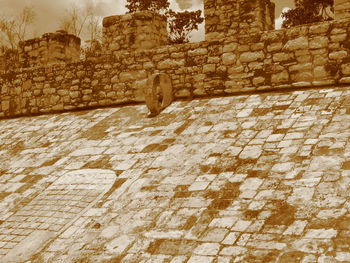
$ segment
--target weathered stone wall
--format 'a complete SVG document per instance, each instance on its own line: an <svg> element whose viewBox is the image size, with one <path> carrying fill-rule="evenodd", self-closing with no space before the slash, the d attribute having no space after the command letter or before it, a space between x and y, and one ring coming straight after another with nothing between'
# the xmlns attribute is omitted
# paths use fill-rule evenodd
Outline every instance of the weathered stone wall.
<svg viewBox="0 0 350 263"><path fill-rule="evenodd" d="M225 95L264 90L272 90L299 87L317 87L350 83L350 19L340 19L334 21L296 27L289 29L261 31L254 33L233 35L211 41L178 45L170 45L148 49L111 50L102 56L72 63L16 69L0 75L1 100L0 117L9 117L21 115L60 111L144 101L144 90L148 76L157 73L164 73L171 76L175 98L200 96ZM106 43L115 41L111 38ZM137 43L143 43L141 38ZM223 32L217 28L219 34Z"/></svg>
<svg viewBox="0 0 350 263"><path fill-rule="evenodd" d="M12 49L8 49L3 47L4 48L0 48L0 74L4 73L5 72L10 69L18 68L20 67L18 59L18 54L17 50Z"/></svg>
<svg viewBox="0 0 350 263"><path fill-rule="evenodd" d="M6 68L6 62L5 57L3 53L2 54L0 49L0 73L4 72Z"/></svg>
<svg viewBox="0 0 350 263"><path fill-rule="evenodd" d="M337 19L339 19L350 18L350 1L348 0L334 0L334 5L335 15Z"/></svg>
<svg viewBox="0 0 350 263"><path fill-rule="evenodd" d="M27 40L20 43L20 48L19 59L22 66L27 67L31 67L40 65L44 65L56 63L67 63L79 60L80 56L80 44L81 42L79 38L64 31L58 31L54 33L48 33L44 34L41 38L36 38Z"/></svg>
<svg viewBox="0 0 350 263"><path fill-rule="evenodd" d="M272 30L274 27L274 15L275 5L269 0L235 0L231 1L223 0L204 0L205 12L205 19L206 40L210 41L211 40L222 39L226 37L259 32L266 30Z"/></svg>
<svg viewBox="0 0 350 263"><path fill-rule="evenodd" d="M3 75L0 79L1 93L1 116L11 116L110 105L144 100L143 91L148 75L159 72L168 74L172 79L175 94L175 98L186 97L234 94L240 92L279 89L294 87L314 87L350 83L350 24L348 20L330 22L296 27L291 29L276 30L242 36L235 41L226 40L166 46L160 48L136 51L123 51L90 60L63 65L25 69Z"/></svg>
<svg viewBox="0 0 350 263"><path fill-rule="evenodd" d="M103 19L103 39L105 50L112 52L130 49L144 49L153 48L167 44L168 39L167 28L167 22L164 16L148 11L143 11L143 12L107 17Z"/></svg>

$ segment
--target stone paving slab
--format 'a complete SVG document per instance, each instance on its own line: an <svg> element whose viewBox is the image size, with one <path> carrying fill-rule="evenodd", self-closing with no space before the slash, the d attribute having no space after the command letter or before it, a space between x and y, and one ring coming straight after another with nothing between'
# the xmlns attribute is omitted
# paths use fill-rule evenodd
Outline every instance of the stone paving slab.
<svg viewBox="0 0 350 263"><path fill-rule="evenodd" d="M94 205L112 187L116 179L115 173L109 170L93 169L85 169L69 172L60 177L36 197L23 207L15 212L4 221L0 226L0 232L4 233L8 232L8 235L0 235L0 241L3 245L3 254L7 254L4 261L13 261L17 256L23 261L28 260L43 245L62 232L72 224L88 208ZM35 239L42 245L35 245ZM41 244L41 235L45 241Z"/></svg>
<svg viewBox="0 0 350 263"><path fill-rule="evenodd" d="M0 256L16 254L16 246L36 231L50 230L56 234L46 242L40 243L31 258L31 262L275 262L350 262L350 87L327 89L302 90L282 93L271 93L175 102L155 118L147 118L147 106L141 105L5 120L0 120Z"/></svg>

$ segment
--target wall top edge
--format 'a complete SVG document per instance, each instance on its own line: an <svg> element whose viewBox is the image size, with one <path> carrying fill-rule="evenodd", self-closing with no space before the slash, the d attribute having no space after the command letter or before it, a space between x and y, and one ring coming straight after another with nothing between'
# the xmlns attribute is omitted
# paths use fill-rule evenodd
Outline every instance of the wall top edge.
<svg viewBox="0 0 350 263"><path fill-rule="evenodd" d="M178 52L187 51L190 49L205 48L211 45L231 43L240 43L244 40L249 39L254 39L259 36L261 36L261 40L266 40L273 36L273 38L277 35L289 33L292 35L316 35L319 33L312 33L313 29L320 27L328 28L327 31L335 27L350 27L350 19L342 19L340 20L335 20L304 25L296 26L296 27L271 30L258 32L253 34L245 35L241 35L235 38L231 37L211 40L206 40L199 42L180 44L167 45L156 48L141 50L123 50L112 53L103 54L98 57L93 57L78 61L72 62L52 64L25 68L16 68L10 72L21 74L20 73L30 72L36 70L46 70L51 68L80 65L86 63L101 63L109 61L115 61L119 58L132 55L147 55L158 54L164 52ZM64 35L62 36L75 37L73 35L56 32L56 33L43 34L49 36ZM25 45L31 41L33 42L40 40L39 38L24 41ZM0 72L0 78L8 74L5 72Z"/></svg>
<svg viewBox="0 0 350 263"><path fill-rule="evenodd" d="M80 45L81 41L81 39L75 35L67 33L66 31L62 30L57 30L56 32L52 33L45 33L40 37L35 38L22 41L19 42L19 46L21 47L34 44L43 41L50 41L66 42L72 40L76 42L76 44Z"/></svg>
<svg viewBox="0 0 350 263"><path fill-rule="evenodd" d="M103 27L107 27L117 23L124 22L130 20L136 19L141 20L150 20L155 18L156 17L161 19L165 21L167 20L165 16L151 11L139 11L139 12L123 14L124 15L116 15L105 17L103 19L103 23L102 21Z"/></svg>

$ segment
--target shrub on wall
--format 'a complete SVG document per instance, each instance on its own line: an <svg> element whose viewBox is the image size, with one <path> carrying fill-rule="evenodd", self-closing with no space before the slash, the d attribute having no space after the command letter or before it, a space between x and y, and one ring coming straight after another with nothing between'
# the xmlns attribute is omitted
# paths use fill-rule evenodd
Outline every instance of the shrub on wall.
<svg viewBox="0 0 350 263"><path fill-rule="evenodd" d="M300 25L331 20L333 19L334 14L334 10L333 6L334 4L334 0L299 0L295 2L296 8L287 11L282 13L282 16L284 19L282 27L287 28Z"/></svg>
<svg viewBox="0 0 350 263"><path fill-rule="evenodd" d="M164 15L167 17L169 30L170 31L169 40L170 43L177 44L189 42L189 34L194 30L198 30L198 25L202 23L204 19L201 15L201 10L193 11L176 12L170 9L169 8L170 4L168 0L127 0L126 8L128 9L130 13L140 11L145 11L147 10L156 12Z"/></svg>

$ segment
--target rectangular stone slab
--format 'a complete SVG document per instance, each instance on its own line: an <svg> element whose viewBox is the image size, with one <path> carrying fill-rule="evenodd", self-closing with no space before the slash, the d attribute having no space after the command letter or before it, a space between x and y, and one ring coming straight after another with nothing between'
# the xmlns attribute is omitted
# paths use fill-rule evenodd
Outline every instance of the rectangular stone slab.
<svg viewBox="0 0 350 263"><path fill-rule="evenodd" d="M0 262L8 263L17 262L23 262L27 261L45 245L50 239L54 237L55 233L53 232L42 230L38 230L33 232L17 245L6 255L2 258L1 257Z"/></svg>

